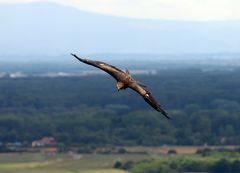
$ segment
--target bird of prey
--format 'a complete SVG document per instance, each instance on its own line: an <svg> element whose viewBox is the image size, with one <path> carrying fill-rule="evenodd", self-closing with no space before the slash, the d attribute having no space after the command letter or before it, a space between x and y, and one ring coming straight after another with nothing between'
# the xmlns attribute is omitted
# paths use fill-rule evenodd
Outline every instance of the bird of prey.
<svg viewBox="0 0 240 173"><path fill-rule="evenodd" d="M114 66L110 65L100 61L95 61L87 59L80 58L76 55L74 54L70 54L73 56L83 63L96 67L106 72L112 76L117 81L116 86L118 90L118 91L123 89L130 88L135 91L143 97L143 99L157 111L161 113L167 118L169 119L170 118L167 114L167 113L154 98L151 94L146 88L146 86L137 81L133 79L129 71L127 69L126 72L123 71Z"/></svg>

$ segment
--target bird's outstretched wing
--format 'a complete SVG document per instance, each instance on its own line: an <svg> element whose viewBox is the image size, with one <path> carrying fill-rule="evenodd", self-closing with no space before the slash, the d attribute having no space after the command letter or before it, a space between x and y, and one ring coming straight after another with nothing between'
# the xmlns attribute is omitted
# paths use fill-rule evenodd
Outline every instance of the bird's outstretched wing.
<svg viewBox="0 0 240 173"><path fill-rule="evenodd" d="M146 88L145 86L141 85L139 85L137 81L133 81L128 87L132 89L141 95L147 103L153 107L154 109L163 114L166 118L170 119L170 118L167 113L155 99L151 94Z"/></svg>
<svg viewBox="0 0 240 173"><path fill-rule="evenodd" d="M129 78L129 82L125 83L124 84L128 87L134 90L142 96L146 102L159 112L161 112L165 117L170 118L164 110L160 105L154 98L151 94L146 88L146 86L137 81L134 80L130 75L129 71L125 72L113 66L100 61L96 61L80 58L76 55L74 54L70 54L72 55L80 61L87 64L91 65L100 69L106 72L116 79L118 81L122 82L122 79L126 77L127 75Z"/></svg>
<svg viewBox="0 0 240 173"><path fill-rule="evenodd" d="M111 75L111 76L117 80L119 80L121 74L122 74L126 73L116 67L100 61L95 61L87 59L80 58L76 55L74 54L70 54L80 61L87 64L91 65L100 69L106 72Z"/></svg>

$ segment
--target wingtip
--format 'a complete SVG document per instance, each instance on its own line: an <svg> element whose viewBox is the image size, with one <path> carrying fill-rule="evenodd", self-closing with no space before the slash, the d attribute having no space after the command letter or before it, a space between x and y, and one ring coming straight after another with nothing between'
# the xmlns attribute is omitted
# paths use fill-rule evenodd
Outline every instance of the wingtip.
<svg viewBox="0 0 240 173"><path fill-rule="evenodd" d="M78 58L77 55L76 55L72 53L69 54L73 56L76 58Z"/></svg>
<svg viewBox="0 0 240 173"><path fill-rule="evenodd" d="M82 63L83 59L79 58L76 54L70 53L70 54L80 61L81 61Z"/></svg>
<svg viewBox="0 0 240 173"><path fill-rule="evenodd" d="M165 115L166 118L170 120L172 118L167 115Z"/></svg>
<svg viewBox="0 0 240 173"><path fill-rule="evenodd" d="M171 119L171 117L169 117L167 112L163 111L164 112L160 112L168 119Z"/></svg>
<svg viewBox="0 0 240 173"><path fill-rule="evenodd" d="M163 115L168 119L171 119L171 117L167 115L169 114L163 109L160 108L160 107L156 110L159 112Z"/></svg>

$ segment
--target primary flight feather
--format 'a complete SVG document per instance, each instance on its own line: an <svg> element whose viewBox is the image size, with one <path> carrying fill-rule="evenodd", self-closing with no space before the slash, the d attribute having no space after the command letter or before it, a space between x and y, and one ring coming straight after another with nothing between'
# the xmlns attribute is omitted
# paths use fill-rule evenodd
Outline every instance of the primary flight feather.
<svg viewBox="0 0 240 173"><path fill-rule="evenodd" d="M118 91L123 89L130 88L132 89L142 96L144 100L156 110L161 113L167 118L171 118L167 115L167 113L154 98L151 94L146 88L146 86L145 86L139 82L133 79L128 70L125 72L121 70L116 67L105 63L100 61L95 61L87 59L80 58L76 55L74 54L70 54L72 55L80 61L86 64L91 65L100 69L106 72L112 76L117 82L116 86L118 90Z"/></svg>

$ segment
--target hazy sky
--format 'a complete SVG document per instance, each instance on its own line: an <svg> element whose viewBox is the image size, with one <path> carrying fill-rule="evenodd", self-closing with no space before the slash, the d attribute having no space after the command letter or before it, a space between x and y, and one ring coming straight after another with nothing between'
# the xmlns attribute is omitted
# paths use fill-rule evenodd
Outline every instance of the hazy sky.
<svg viewBox="0 0 240 173"><path fill-rule="evenodd" d="M55 2L60 4L69 5L79 9L94 12L104 13L113 15L137 18L165 19L186 20L200 21L217 20L240 20L240 0L44 0L44 2ZM16 3L31 2L42 1L40 0L0 0L0 3Z"/></svg>

